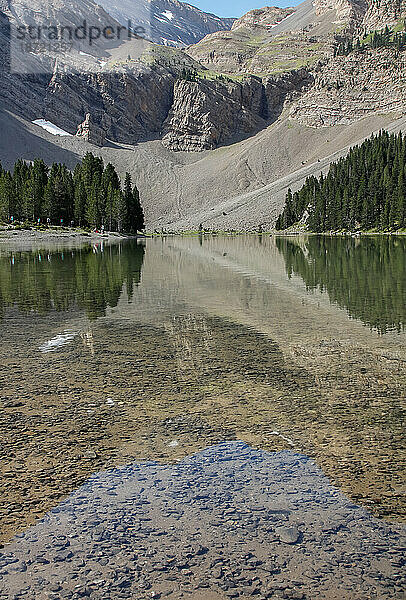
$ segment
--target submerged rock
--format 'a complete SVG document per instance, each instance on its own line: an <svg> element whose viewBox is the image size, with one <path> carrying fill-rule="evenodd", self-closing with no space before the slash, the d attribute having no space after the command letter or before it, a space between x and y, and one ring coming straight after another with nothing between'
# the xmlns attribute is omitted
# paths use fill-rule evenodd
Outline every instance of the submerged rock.
<svg viewBox="0 0 406 600"><path fill-rule="evenodd" d="M280 527L275 530L276 535L279 537L280 541L289 544L294 544L298 542L300 538L300 532L294 527Z"/></svg>

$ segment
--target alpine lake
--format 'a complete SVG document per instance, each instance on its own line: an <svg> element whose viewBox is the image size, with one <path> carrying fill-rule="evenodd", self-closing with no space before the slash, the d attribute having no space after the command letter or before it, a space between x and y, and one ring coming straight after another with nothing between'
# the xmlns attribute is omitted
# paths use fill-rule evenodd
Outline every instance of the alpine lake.
<svg viewBox="0 0 406 600"><path fill-rule="evenodd" d="M78 247L56 246L20 252L0 243L0 495L0 600L58 600L87 598L100 600L168 598L172 600L282 599L381 600L406 598L405 556L406 544L404 412L406 389L406 236L341 237L213 236L160 237Z"/></svg>

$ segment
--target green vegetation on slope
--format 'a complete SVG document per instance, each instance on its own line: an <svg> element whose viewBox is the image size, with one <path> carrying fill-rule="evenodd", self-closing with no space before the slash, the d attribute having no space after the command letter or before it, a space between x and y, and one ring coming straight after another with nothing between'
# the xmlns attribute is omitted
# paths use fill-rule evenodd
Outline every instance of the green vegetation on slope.
<svg viewBox="0 0 406 600"><path fill-rule="evenodd" d="M380 48L393 48L400 51L406 47L406 37L405 26L404 22L398 24L394 30L390 30L387 25L384 30L376 30L357 40L355 46L352 41L342 42L334 49L334 56L338 56L342 55L346 56L355 50L359 52L369 48L375 49Z"/></svg>
<svg viewBox="0 0 406 600"><path fill-rule="evenodd" d="M226 76L222 74L207 69L201 70L183 68L179 74L178 79L191 82L197 82L202 80L227 82L240 81L248 76L243 74L239 76Z"/></svg>
<svg viewBox="0 0 406 600"><path fill-rule="evenodd" d="M144 229L144 218L137 187L132 185L130 174L126 174L123 187L112 163L104 167L102 159L87 152L82 162L77 165L72 174L64 164L54 163L50 169L42 160L36 159L32 164L19 159L15 164L13 172L6 171L0 166L0 222L21 221L69 224L73 221L77 226L103 228L110 231L135 232Z"/></svg>
<svg viewBox="0 0 406 600"><path fill-rule="evenodd" d="M309 230L315 232L338 231L342 230L353 231L359 229L366 231L371 229L386 230L400 230L406 226L406 137L401 134L396 135L382 132L350 150L346 157L331 165L327 176L321 174L320 178L309 177L301 190L292 195L291 189L288 192L285 207L276 224L276 229L281 230L286 229L301 221L305 223Z"/></svg>

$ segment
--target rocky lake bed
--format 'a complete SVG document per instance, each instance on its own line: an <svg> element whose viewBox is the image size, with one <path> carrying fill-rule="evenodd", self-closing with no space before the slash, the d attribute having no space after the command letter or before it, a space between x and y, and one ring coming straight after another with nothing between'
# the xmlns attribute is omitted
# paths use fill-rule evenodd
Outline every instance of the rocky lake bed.
<svg viewBox="0 0 406 600"><path fill-rule="evenodd" d="M367 274L377 283L375 268L397 278L396 263L404 240L305 239L298 241L256 236L221 237L204 238L174 237L124 241L120 243L23 251L3 244L0 255L1 297L1 498L0 598L54 599L65 598L181 598L223 600L230 598L341 598L351 600L402 598L405 534L403 438L403 408L406 370L401 294L392 289L379 305L369 282L355 277L360 303L353 301L351 276L373 245L392 258L388 268L378 261ZM317 265L319 244L348 267L347 288L336 288L333 275ZM313 260L313 273L325 275L328 294L305 288L306 260ZM348 244L359 250L355 266L348 262ZM332 298L337 293L347 302L343 310Z"/></svg>
<svg viewBox="0 0 406 600"><path fill-rule="evenodd" d="M289 450L271 454L253 449L243 443L230 442L215 446L173 465L165 466L152 462L135 464L94 475L80 488L4 549L0 558L1 598L75 599L138 598L281 598L300 600L307 598L384 599L402 598L404 579L400 573L406 539L403 528L380 522L352 503L333 487L312 461Z"/></svg>

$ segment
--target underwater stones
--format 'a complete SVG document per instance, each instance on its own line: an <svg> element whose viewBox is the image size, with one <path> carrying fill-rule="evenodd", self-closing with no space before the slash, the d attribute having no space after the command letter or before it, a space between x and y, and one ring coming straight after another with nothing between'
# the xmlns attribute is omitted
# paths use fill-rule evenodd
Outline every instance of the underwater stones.
<svg viewBox="0 0 406 600"><path fill-rule="evenodd" d="M8 565L4 572L7 574L20 573L27 571L27 565L25 561L20 561L18 560Z"/></svg>
<svg viewBox="0 0 406 600"><path fill-rule="evenodd" d="M90 588L92 600L102 600L106 598L148 600L153 592L169 597L181 587L184 593L207 589L222 598L275 598L300 599L303 590L308 598L316 598L318 594L368 572L368 558L382 542L382 552L399 560L397 530L370 519L362 509L355 507L343 496L331 497L329 482L307 458L291 452L269 454L232 443L217 446L170 466L159 466L153 463L139 463L93 475L90 480L31 530L27 537L21 535L10 547L6 559L23 558L28 548L34 564L37 556L45 556L52 562L40 566L44 581L40 584L32 580L31 568L19 575L22 589L29 576L33 598L41 590L51 591L51 585L69 585L75 590L72 598L79 599L84 587ZM400 567L387 562L382 580L364 579L362 594L354 595L354 600L363 600L375 585L379 587L380 600L389 600ZM292 492L302 488L311 492L315 502L297 502ZM72 557L55 565L53 556L68 551L73 553ZM301 539L301 532L306 532L300 547L300 561L293 545ZM338 536L324 530L341 525ZM16 574L5 577L8 586L16 581ZM269 522L272 514L283 517L283 521ZM249 455L242 462L240 450ZM234 518L239 514L245 517L238 521Z"/></svg>
<svg viewBox="0 0 406 600"><path fill-rule="evenodd" d="M53 557L53 562L62 562L68 560L73 556L72 552L68 550L62 549L63 550L59 551L57 555Z"/></svg>
<svg viewBox="0 0 406 600"><path fill-rule="evenodd" d="M279 527L275 529L276 536L277 535L281 542L288 544L294 544L298 542L300 538L301 534L296 527Z"/></svg>

